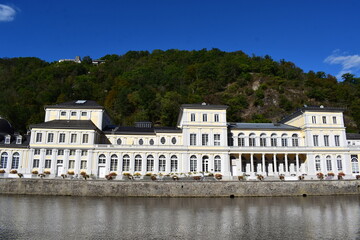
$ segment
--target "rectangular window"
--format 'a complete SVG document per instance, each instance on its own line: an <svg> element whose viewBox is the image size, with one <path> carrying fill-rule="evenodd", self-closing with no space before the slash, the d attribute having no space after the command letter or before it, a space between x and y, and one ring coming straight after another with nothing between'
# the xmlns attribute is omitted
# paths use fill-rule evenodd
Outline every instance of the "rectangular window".
<svg viewBox="0 0 360 240"><path fill-rule="evenodd" d="M333 118L333 124L337 124L337 120L336 116L333 116L332 120Z"/></svg>
<svg viewBox="0 0 360 240"><path fill-rule="evenodd" d="M69 160L69 169L74 169L75 167L75 160Z"/></svg>
<svg viewBox="0 0 360 240"><path fill-rule="evenodd" d="M332 163L331 159L327 158L326 160L326 164L327 170L328 172L332 171Z"/></svg>
<svg viewBox="0 0 360 240"><path fill-rule="evenodd" d="M42 140L42 133L37 133L36 136L36 142L41 142Z"/></svg>
<svg viewBox="0 0 360 240"><path fill-rule="evenodd" d="M141 158L135 158L135 171L141 171L142 167L142 162Z"/></svg>
<svg viewBox="0 0 360 240"><path fill-rule="evenodd" d="M52 150L51 149L47 149L46 151L46 155L52 155Z"/></svg>
<svg viewBox="0 0 360 240"><path fill-rule="evenodd" d="M217 172L221 172L221 159L220 158L216 158L215 156L214 163L214 171Z"/></svg>
<svg viewBox="0 0 360 240"><path fill-rule="evenodd" d="M219 114L215 114L214 117L214 122L219 122Z"/></svg>
<svg viewBox="0 0 360 240"><path fill-rule="evenodd" d="M326 116L323 116L322 118L323 124L326 124L327 122Z"/></svg>
<svg viewBox="0 0 360 240"><path fill-rule="evenodd" d="M324 135L324 144L325 146L329 146L329 135Z"/></svg>
<svg viewBox="0 0 360 240"><path fill-rule="evenodd" d="M59 136L59 143L64 143L65 141L65 133L60 133Z"/></svg>
<svg viewBox="0 0 360 240"><path fill-rule="evenodd" d="M256 146L255 139L255 137L254 136L250 136L249 139L249 146L252 147Z"/></svg>
<svg viewBox="0 0 360 240"><path fill-rule="evenodd" d="M123 160L123 171L129 171L130 165L130 158L126 157L124 157Z"/></svg>
<svg viewBox="0 0 360 240"><path fill-rule="evenodd" d="M317 170L318 172L321 171L321 163L319 158L316 158L315 161L316 172Z"/></svg>
<svg viewBox="0 0 360 240"><path fill-rule="evenodd" d="M159 161L159 171L165 171L166 163L166 162L165 158L161 158L160 156Z"/></svg>
<svg viewBox="0 0 360 240"><path fill-rule="evenodd" d="M35 149L34 151L34 155L40 155L40 149Z"/></svg>
<svg viewBox="0 0 360 240"><path fill-rule="evenodd" d="M203 122L207 122L207 114L203 114Z"/></svg>
<svg viewBox="0 0 360 240"><path fill-rule="evenodd" d="M260 146L262 147L266 147L266 138L264 136L260 136Z"/></svg>
<svg viewBox="0 0 360 240"><path fill-rule="evenodd" d="M78 114L75 112L71 112L71 116L76 116Z"/></svg>
<svg viewBox="0 0 360 240"><path fill-rule="evenodd" d="M190 134L190 144L191 146L195 146L196 144L196 134Z"/></svg>
<svg viewBox="0 0 360 240"><path fill-rule="evenodd" d="M81 152L81 156L87 156L87 150L82 150Z"/></svg>
<svg viewBox="0 0 360 240"><path fill-rule="evenodd" d="M71 143L75 143L77 138L77 134L71 134Z"/></svg>
<svg viewBox="0 0 360 240"><path fill-rule="evenodd" d="M214 146L220 146L220 134L214 134Z"/></svg>
<svg viewBox="0 0 360 240"><path fill-rule="evenodd" d="M191 159L190 157L190 172L193 172L197 171L197 159L192 157Z"/></svg>
<svg viewBox="0 0 360 240"><path fill-rule="evenodd" d="M87 116L87 112L81 112L81 116Z"/></svg>
<svg viewBox="0 0 360 240"><path fill-rule="evenodd" d="M148 157L147 160L147 171L154 171L154 159L151 157L152 158Z"/></svg>
<svg viewBox="0 0 360 240"><path fill-rule="evenodd" d="M86 143L88 143L88 139L89 135L87 134L83 134L83 141L81 142Z"/></svg>
<svg viewBox="0 0 360 240"><path fill-rule="evenodd" d="M66 116L66 112L64 111L62 111L60 115L62 116Z"/></svg>
<svg viewBox="0 0 360 240"><path fill-rule="evenodd" d="M208 144L208 139L209 141L208 136L208 134L202 134L202 144L203 146L207 146Z"/></svg>
<svg viewBox="0 0 360 240"><path fill-rule="evenodd" d="M316 124L316 116L312 116L312 123L315 124Z"/></svg>
<svg viewBox="0 0 360 240"><path fill-rule="evenodd" d="M70 150L69 156L70 155L71 156L75 155L75 150Z"/></svg>
<svg viewBox="0 0 360 240"><path fill-rule="evenodd" d="M51 160L47 159L45 161L45 168L51 168Z"/></svg>
<svg viewBox="0 0 360 240"><path fill-rule="evenodd" d="M171 159L171 172L177 172L178 170L178 162L177 158L173 157Z"/></svg>
<svg viewBox="0 0 360 240"><path fill-rule="evenodd" d="M39 159L34 159L33 162L33 168L39 168Z"/></svg>
<svg viewBox="0 0 360 240"><path fill-rule="evenodd" d="M313 145L315 146L319 146L318 141L318 135L313 135Z"/></svg>
<svg viewBox="0 0 360 240"><path fill-rule="evenodd" d="M60 150L58 150L58 155L64 155L64 150L62 149Z"/></svg>
<svg viewBox="0 0 360 240"><path fill-rule="evenodd" d="M81 166L80 164L80 169L87 169L87 161L85 160L83 160L80 162Z"/></svg>
<svg viewBox="0 0 360 240"><path fill-rule="evenodd" d="M191 121L194 122L195 120L195 114L193 112L191 115Z"/></svg>
<svg viewBox="0 0 360 240"><path fill-rule="evenodd" d="M63 160L57 160L57 164L63 164Z"/></svg>
<svg viewBox="0 0 360 240"><path fill-rule="evenodd" d="M48 138L47 142L50 143L52 143L54 138L54 134L52 133L48 133Z"/></svg>
<svg viewBox="0 0 360 240"><path fill-rule="evenodd" d="M340 136L339 135L335 135L334 137L335 141L335 146L340 146Z"/></svg>
<svg viewBox="0 0 360 240"><path fill-rule="evenodd" d="M118 158L116 157L111 157L110 164L110 171L117 171L118 162Z"/></svg>

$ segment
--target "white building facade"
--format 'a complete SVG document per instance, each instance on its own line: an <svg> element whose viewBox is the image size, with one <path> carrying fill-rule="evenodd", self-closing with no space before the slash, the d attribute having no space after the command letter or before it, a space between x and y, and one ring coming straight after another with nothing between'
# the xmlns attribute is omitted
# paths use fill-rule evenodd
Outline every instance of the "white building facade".
<svg viewBox="0 0 360 240"><path fill-rule="evenodd" d="M233 179L245 175L250 179L260 175L270 179L281 175L288 179L297 179L300 175L308 179L315 178L318 173L326 175L344 173L346 178L353 178L359 174L358 154L360 149L360 134L346 134L343 118L343 108L304 107L277 123L229 123L226 119L227 105L185 104L181 106L177 127L154 127L150 122L137 122L134 127L114 126L104 108L93 101L79 100L45 107L45 122L31 126L31 133L26 136L15 135L11 133L4 133L4 138L0 142L0 177L14 177L16 172L28 177L38 173L45 173L50 177L59 177L64 174L80 175L82 172L100 179L113 172L120 176L124 174L174 174L178 175L191 173L196 174L221 174L224 179Z"/></svg>

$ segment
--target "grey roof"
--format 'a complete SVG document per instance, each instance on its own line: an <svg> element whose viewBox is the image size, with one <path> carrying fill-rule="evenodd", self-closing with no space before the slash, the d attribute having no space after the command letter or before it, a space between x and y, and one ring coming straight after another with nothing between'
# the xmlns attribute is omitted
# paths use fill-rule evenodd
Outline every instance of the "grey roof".
<svg viewBox="0 0 360 240"><path fill-rule="evenodd" d="M129 126L108 126L104 131L104 133L109 134L119 134L138 135L154 135L157 133L181 133L182 131L181 129L173 127L158 127L144 128Z"/></svg>
<svg viewBox="0 0 360 240"><path fill-rule="evenodd" d="M5 138L0 138L0 146L3 148L27 148L29 146L30 136L31 135L23 135L22 138L22 143L20 144L16 144L16 140L17 136L12 134L11 139L9 144L5 144Z"/></svg>
<svg viewBox="0 0 360 240"><path fill-rule="evenodd" d="M53 108L72 109L104 109L104 107L100 105L95 101L91 100L76 100L68 102L67 102L54 105L49 105L45 106L45 110L47 108Z"/></svg>
<svg viewBox="0 0 360 240"><path fill-rule="evenodd" d="M360 134L356 133L346 133L346 138L349 140L360 140Z"/></svg>
<svg viewBox="0 0 360 240"><path fill-rule="evenodd" d="M203 104L182 104L181 106L182 110L183 108L198 109L226 109L229 107L226 105L213 105L205 103L201 103Z"/></svg>
<svg viewBox="0 0 360 240"><path fill-rule="evenodd" d="M345 110L345 108L330 107L318 106L305 106L307 107L299 108L298 110L291 114L285 117L281 120L278 122L283 123L284 123L302 114L307 111L318 112L344 112Z"/></svg>
<svg viewBox="0 0 360 240"><path fill-rule="evenodd" d="M94 124L92 121L88 120L52 120L54 121L50 121L38 124L31 125L30 128L41 128L60 129L81 129L94 130L98 130L98 129Z"/></svg>
<svg viewBox="0 0 360 240"><path fill-rule="evenodd" d="M233 129L255 130L259 129L266 130L300 130L300 128L292 126L286 124L276 123L230 123L229 127Z"/></svg>

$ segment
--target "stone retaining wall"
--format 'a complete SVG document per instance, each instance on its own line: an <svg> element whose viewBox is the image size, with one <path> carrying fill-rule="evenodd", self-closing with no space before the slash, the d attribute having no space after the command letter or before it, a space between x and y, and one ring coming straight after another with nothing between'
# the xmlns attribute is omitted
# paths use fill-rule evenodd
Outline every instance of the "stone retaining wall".
<svg viewBox="0 0 360 240"><path fill-rule="evenodd" d="M129 197L226 197L283 196L324 195L335 195L360 194L360 180L326 181L294 181L282 182L276 181L272 182L246 181L242 182L238 181L218 181L214 182L180 181L158 182L134 181L130 182L98 180L91 180L41 179L14 179L4 178L0 180L0 194L51 195L86 196L106 196Z"/></svg>

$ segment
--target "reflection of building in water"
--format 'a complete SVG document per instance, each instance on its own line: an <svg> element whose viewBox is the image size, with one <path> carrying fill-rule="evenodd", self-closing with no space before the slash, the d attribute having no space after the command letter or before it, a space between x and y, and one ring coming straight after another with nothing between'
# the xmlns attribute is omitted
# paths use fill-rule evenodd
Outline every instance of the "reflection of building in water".
<svg viewBox="0 0 360 240"><path fill-rule="evenodd" d="M4 176L14 176L9 174L13 169L27 177L33 172L48 172L53 177L70 172L76 174L83 172L103 178L112 171L120 175L127 173L144 175L148 173L165 174L174 173L178 174L191 172L220 173L227 179L245 174L250 178L255 178L258 173L269 179L283 175L288 179L299 179L296 177L303 175L307 178L315 178L317 173L336 175L341 172L345 173L345 178L352 178L359 173L358 155L360 148L360 134L346 134L343 118L343 109L324 107L304 107L277 123L229 123L226 119L227 105L185 104L181 106L177 127L157 127L148 122L137 122L134 127L113 125L104 108L93 101L79 100L45 107L45 122L31 126L31 134L23 136L14 133L10 124L4 119L0 120L1 142L1 153L0 170L5 170Z"/></svg>

